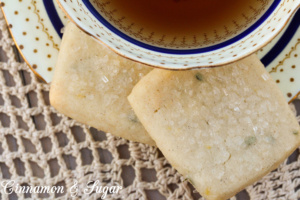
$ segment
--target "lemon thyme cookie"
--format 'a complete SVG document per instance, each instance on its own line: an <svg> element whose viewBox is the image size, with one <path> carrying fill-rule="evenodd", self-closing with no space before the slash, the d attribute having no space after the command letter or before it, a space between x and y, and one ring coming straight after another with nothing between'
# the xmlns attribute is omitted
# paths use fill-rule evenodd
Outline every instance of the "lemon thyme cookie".
<svg viewBox="0 0 300 200"><path fill-rule="evenodd" d="M129 60L119 56L104 46L96 42L93 38L79 30L73 23L69 23L66 27L62 42L53 80L51 84L50 97L51 104L59 111L74 119L99 129L127 139L152 145L155 144L143 127L134 113L127 99L134 85L146 74L151 70L149 67Z"/></svg>
<svg viewBox="0 0 300 200"><path fill-rule="evenodd" d="M188 179L202 195L209 200L215 200L226 199L234 195L248 185L253 183L275 168L299 146L300 142L299 124L290 109L285 99L268 73L254 54L244 60L218 68L178 72L155 69L143 78L134 88L129 98L130 103L142 123L157 145L171 164L175 168Z"/></svg>

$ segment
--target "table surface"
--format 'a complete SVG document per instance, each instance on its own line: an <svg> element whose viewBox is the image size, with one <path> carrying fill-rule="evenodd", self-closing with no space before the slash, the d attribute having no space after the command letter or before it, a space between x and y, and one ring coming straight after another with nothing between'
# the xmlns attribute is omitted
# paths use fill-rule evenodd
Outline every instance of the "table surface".
<svg viewBox="0 0 300 200"><path fill-rule="evenodd" d="M36 96L28 93L27 98L30 106L31 105L36 105L38 100ZM33 120L37 127L38 126L43 126L44 120L38 117L33 116L35 120ZM25 86L28 82L30 82L30 75L27 73L23 73L22 71L23 82ZM8 140L8 145L12 148L17 148L17 144L15 140ZM242 192L238 194L238 199L243 199L243 200L247 199L247 197L246 193ZM8 84L9 84L13 81L10 75L5 73L4 74L5 78ZM7 59L5 55L0 50L0 61L3 62L7 61ZM17 49L14 49L18 61L22 62L23 60L19 53L18 53ZM33 150L34 147L28 143L28 144L24 143L25 148L29 151ZM300 100L295 100L295 104L299 114L300 111ZM75 163L71 160L66 160L67 164L71 167L77 167L72 165L77 164ZM48 93L44 96L47 104L49 104L49 95ZM59 142L63 143L67 143L66 138L62 137L61 137ZM20 165L21 166L17 166L17 167L19 171L24 173L24 167ZM79 138L84 136L80 133L79 129L77 134L75 129L75 131L75 136L76 134ZM134 176L131 172L128 172L127 177ZM156 198L154 194L153 198L158 200L163 198L157 196ZM91 157L89 158L90 154L88 154L87 156L86 154L86 159L94 159ZM152 174L146 175L144 176L150 176L145 178L151 179ZM5 123L6 118L2 119L0 120ZM45 146L50 145L52 145L45 142ZM20 123L21 126L26 126L26 124L24 124ZM13 199L17 199L17 197L15 198L11 198ZM293 155L294 157L298 155ZM16 104L19 102L15 102ZM54 116L54 118L56 117L58 116ZM5 176L5 174L2 175Z"/></svg>

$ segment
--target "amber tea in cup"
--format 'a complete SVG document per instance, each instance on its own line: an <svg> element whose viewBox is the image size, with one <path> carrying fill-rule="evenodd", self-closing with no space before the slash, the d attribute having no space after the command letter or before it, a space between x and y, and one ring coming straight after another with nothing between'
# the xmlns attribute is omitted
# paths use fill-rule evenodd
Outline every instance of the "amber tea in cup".
<svg viewBox="0 0 300 200"><path fill-rule="evenodd" d="M219 43L231 38L235 36L253 24L268 8L272 2L271 0L180 0L93 0L92 2L100 14L108 21L118 29L129 36L146 43L157 46L174 49L182 49L199 48Z"/></svg>

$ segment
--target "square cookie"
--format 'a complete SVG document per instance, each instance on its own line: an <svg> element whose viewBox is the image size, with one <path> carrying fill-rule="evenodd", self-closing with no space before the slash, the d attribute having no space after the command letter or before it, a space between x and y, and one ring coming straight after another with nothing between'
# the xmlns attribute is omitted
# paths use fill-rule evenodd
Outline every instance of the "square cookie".
<svg viewBox="0 0 300 200"><path fill-rule="evenodd" d="M136 85L128 98L136 114L161 151L172 165L193 184L203 197L209 200L217 200L226 199L234 195L247 186L253 183L275 168L289 156L300 144L299 124L290 109L284 97L255 54L240 61L226 66L208 69L175 72L156 69L147 75Z"/></svg>
<svg viewBox="0 0 300 200"><path fill-rule="evenodd" d="M136 83L145 75L152 70L150 67L129 60L118 55L103 45L98 43L91 37L83 32L72 23L69 23L65 30L55 71L50 91L50 100L52 105L60 112L80 122L94 127L98 129L129 140L145 143L151 145L156 145L150 137L136 116L129 103L127 97Z"/></svg>

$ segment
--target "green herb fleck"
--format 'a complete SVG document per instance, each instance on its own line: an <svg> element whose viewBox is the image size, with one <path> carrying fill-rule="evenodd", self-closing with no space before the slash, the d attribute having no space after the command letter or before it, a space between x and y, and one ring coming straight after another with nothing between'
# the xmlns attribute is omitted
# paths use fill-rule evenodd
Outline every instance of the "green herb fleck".
<svg viewBox="0 0 300 200"><path fill-rule="evenodd" d="M300 133L297 131L293 131L294 136L295 135L298 135Z"/></svg>
<svg viewBox="0 0 300 200"><path fill-rule="evenodd" d="M131 113L131 114L128 115L128 119L133 122L138 123L140 122L136 115Z"/></svg>
<svg viewBox="0 0 300 200"><path fill-rule="evenodd" d="M267 142L271 143L272 144L277 140L272 136L267 136L266 138Z"/></svg>
<svg viewBox="0 0 300 200"><path fill-rule="evenodd" d="M196 73L195 77L196 77L197 80L202 81L203 81L203 75L200 73Z"/></svg>
<svg viewBox="0 0 300 200"><path fill-rule="evenodd" d="M183 180L185 181L187 181L190 182L193 186L194 184L190 177L187 177Z"/></svg>
<svg viewBox="0 0 300 200"><path fill-rule="evenodd" d="M255 136L249 136L245 138L244 142L246 145L248 147L256 143L257 139Z"/></svg>

